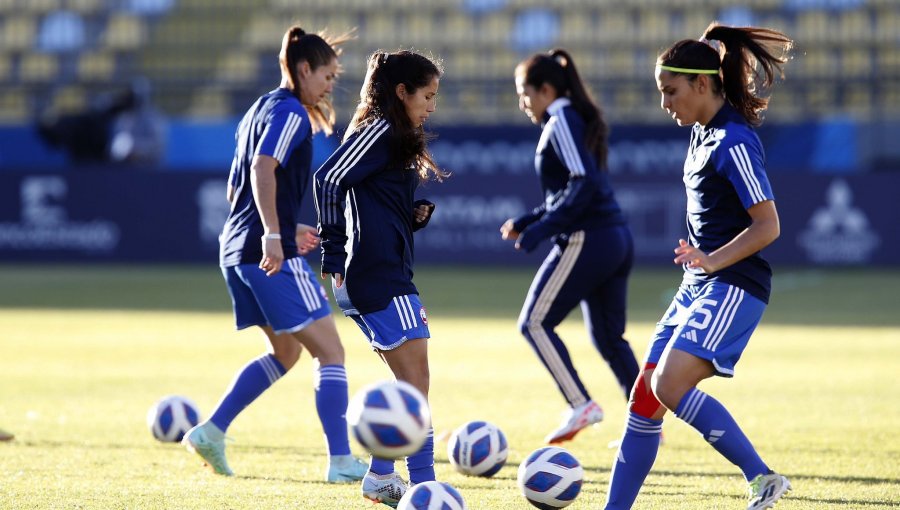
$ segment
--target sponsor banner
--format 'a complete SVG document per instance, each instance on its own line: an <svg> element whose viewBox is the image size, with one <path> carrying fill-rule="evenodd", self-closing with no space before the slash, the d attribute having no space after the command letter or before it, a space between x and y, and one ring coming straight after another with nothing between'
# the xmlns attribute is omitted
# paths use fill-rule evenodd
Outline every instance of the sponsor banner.
<svg viewBox="0 0 900 510"><path fill-rule="evenodd" d="M97 171L87 172L42 173L0 173L0 261L50 261L193 262L217 263L218 236L229 209L225 199L226 176L206 173ZM763 252L772 263L859 266L900 264L900 207L893 194L900 188L900 173L875 173L844 176L810 175L771 175L782 226L781 238ZM417 262L498 265L521 264L536 266L551 248L548 239L531 254L516 252L511 243L500 240L499 229L503 222L537 206L541 199L535 174L481 173L470 170L454 174L443 183L429 182L417 193L438 205L429 226L416 234ZM634 236L638 263L670 265L677 240L685 236L684 219L685 196L678 171L668 175L613 175L618 199L628 216ZM315 224L311 196L306 196L303 222Z"/></svg>

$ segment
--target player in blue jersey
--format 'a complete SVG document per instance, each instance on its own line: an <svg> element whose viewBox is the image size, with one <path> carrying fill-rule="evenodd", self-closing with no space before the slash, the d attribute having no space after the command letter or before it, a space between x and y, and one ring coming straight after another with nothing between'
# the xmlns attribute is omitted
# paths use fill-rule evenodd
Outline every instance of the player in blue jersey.
<svg viewBox="0 0 900 510"><path fill-rule="evenodd" d="M418 185L429 178L441 179L444 175L437 167L427 151L424 123L434 110L442 69L427 57L408 51L393 53L376 52L370 58L357 109L342 144L314 175L316 201L322 250L322 275L331 277L336 301L346 315L355 321L396 378L412 384L427 397L429 390L427 340L430 336L426 313L413 282L413 232L426 226L435 207L429 201L413 199ZM373 458L361 489L365 498L395 507L407 488L389 460ZM406 459L411 484L434 480L433 430L423 447Z"/></svg>
<svg viewBox="0 0 900 510"><path fill-rule="evenodd" d="M229 177L228 199L232 207L220 239L220 263L233 303L237 329L258 326L268 339L268 351L241 369L208 420L187 432L182 443L200 455L217 474L232 475L224 454L224 433L238 414L295 365L304 347L314 359L316 407L325 433L329 456L325 477L327 482L350 482L362 479L367 465L351 455L345 415L348 402L348 385L344 365L344 353L324 290L302 256L319 245L315 228L298 223L299 206L310 178L313 134L318 131L331 132L335 119L329 96L339 71L337 45L348 39L347 35L332 39L306 32L296 25L285 33L279 58L282 76L280 87L260 97L248 110L237 129L235 154Z"/></svg>
<svg viewBox="0 0 900 510"><path fill-rule="evenodd" d="M534 160L544 199L543 203L533 211L505 222L501 229L502 239L515 240L515 248L531 252L543 239L552 238L554 246L534 278L519 318L519 328L553 378L569 406L559 427L544 439L552 444L570 440L582 429L603 419L603 410L590 396L574 367L567 348L554 330L580 302L591 341L612 370L626 399L639 371L634 353L625 338L627 281L632 267L634 253L631 232L616 200L606 171L607 147L607 128L600 110L580 78L572 58L566 51L558 49L546 54L536 54L519 64L515 72L519 106L542 131Z"/></svg>
<svg viewBox="0 0 900 510"><path fill-rule="evenodd" d="M687 239L678 240L674 262L684 266L684 277L672 303L659 322L648 349L644 367L632 392L626 427L612 471L606 510L630 509L656 457L663 416L668 409L699 432L721 455L739 467L749 484L748 510L768 509L791 488L787 478L772 471L761 458L725 406L696 387L701 381L716 375L730 378L742 353L761 318L770 295L771 268L759 253L779 236L780 228L773 193L764 168L764 151L754 130L768 104L765 95L786 60L793 41L777 31L752 27L734 28L711 23L700 40L681 40L658 56L655 75L663 109L681 126L693 126L683 177L687 194Z"/></svg>

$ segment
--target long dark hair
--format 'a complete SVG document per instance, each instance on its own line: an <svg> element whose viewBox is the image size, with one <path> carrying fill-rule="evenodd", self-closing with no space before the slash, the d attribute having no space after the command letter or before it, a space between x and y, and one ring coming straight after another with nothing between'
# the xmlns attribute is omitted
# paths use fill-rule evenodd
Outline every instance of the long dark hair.
<svg viewBox="0 0 900 510"><path fill-rule="evenodd" d="M573 107L583 119L586 125L585 144L594 155L601 170L606 168L608 149L607 143L608 127L604 121L601 109L582 80L571 55L565 49L555 49L546 54L535 54L519 64L516 69L517 74L523 76L526 84L538 89L545 83L551 85L560 97L568 97Z"/></svg>
<svg viewBox="0 0 900 510"><path fill-rule="evenodd" d="M314 34L306 33L300 26L294 25L284 33L281 49L279 53L279 63L283 74L288 76L292 92L301 101L301 85L297 72L297 65L302 62L307 62L313 71L324 65L328 65L341 54L341 50L337 46L353 38L353 31L334 37L330 37L324 33ZM324 131L328 136L332 133L335 120L335 113L330 97L326 96L314 105L304 105L310 117L313 132Z"/></svg>
<svg viewBox="0 0 900 510"><path fill-rule="evenodd" d="M423 180L432 177L439 181L448 175L437 167L427 149L427 142L430 138L422 126L414 126L407 113L405 106L395 92L397 85L403 84L408 94L414 94L416 90L426 86L435 78L440 78L443 72L440 63L412 51L403 50L392 53L377 51L369 57L367 71L360 93L360 101L347 130L347 137L378 119L386 119L392 126L391 152L394 163L405 168L413 166Z"/></svg>
<svg viewBox="0 0 900 510"><path fill-rule="evenodd" d="M769 103L768 95L777 75L783 79L783 65L788 61L793 42L789 37L775 30L753 27L730 27L713 22L706 29L700 41L687 39L677 42L658 57L656 65L697 70L721 70L720 74L708 74L715 92L724 94L725 98L752 125L756 126L762 123L762 116ZM719 42L724 53L707 43L702 40ZM690 81L696 80L698 73L684 73Z"/></svg>

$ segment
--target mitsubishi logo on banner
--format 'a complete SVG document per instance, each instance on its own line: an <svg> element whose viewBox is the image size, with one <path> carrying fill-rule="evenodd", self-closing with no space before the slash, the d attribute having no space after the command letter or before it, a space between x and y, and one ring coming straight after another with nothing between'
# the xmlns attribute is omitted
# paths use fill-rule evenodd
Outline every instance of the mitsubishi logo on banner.
<svg viewBox="0 0 900 510"><path fill-rule="evenodd" d="M806 227L798 236L798 243L806 252L809 260L819 263L842 264L855 264L868 262L874 249L880 245L881 241L877 233L871 228L868 218L863 210L854 206L852 189L843 179L837 179L830 184L825 197L825 205L815 210Z"/></svg>

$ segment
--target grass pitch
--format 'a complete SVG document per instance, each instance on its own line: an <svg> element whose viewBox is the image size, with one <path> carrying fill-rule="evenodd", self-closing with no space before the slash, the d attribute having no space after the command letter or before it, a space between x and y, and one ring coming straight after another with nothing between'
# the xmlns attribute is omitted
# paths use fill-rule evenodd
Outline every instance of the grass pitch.
<svg viewBox="0 0 900 510"><path fill-rule="evenodd" d="M238 368L264 349L260 333L233 330L227 293L215 267L0 266L0 427L16 434L15 440L0 444L0 509L370 509L355 486L322 484L325 448L313 401L311 365L308 357L235 420L229 432L228 458L238 476L224 479L199 468L199 460L176 445L155 442L144 424L145 411L158 397L174 393L187 395L208 414ZM791 479L795 489L776 509L884 509L900 507L900 402L896 380L900 369L900 318L897 305L899 271L780 271L777 275L771 304L732 380L712 379L701 387L727 405L768 463ZM433 424L439 438L466 421L480 419L498 424L511 445L509 463L492 479L471 478L456 474L447 462L445 442L436 443L437 477L458 487L472 510L530 509L515 487L516 467L557 423L564 404L550 378L516 330L515 319L531 277L530 269L419 268L416 279L430 314ZM723 459L690 428L670 415L664 426L666 442L634 508L639 509L744 509L746 488L738 469ZM587 386L608 413L605 421L565 445L585 466L585 486L571 509L602 508L614 453L605 446L621 432L626 405L607 367L592 349L576 312L559 329ZM637 269L632 281L627 335L639 356L680 277L678 271ZM352 391L390 375L349 320L338 317Z"/></svg>

